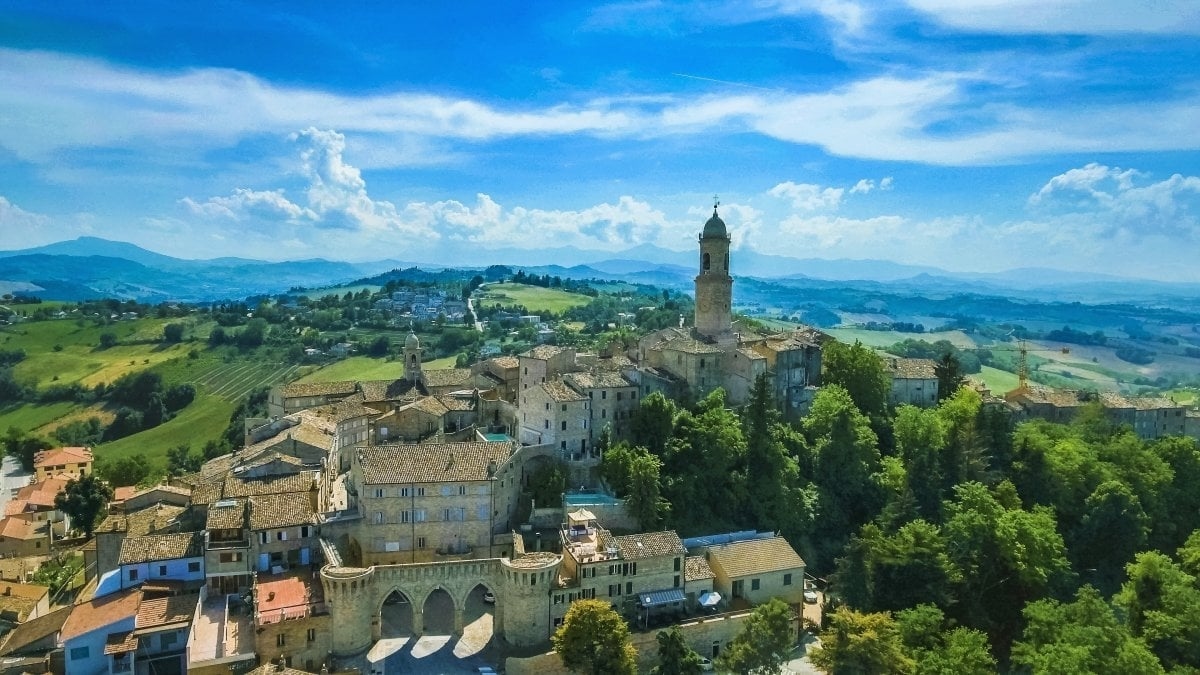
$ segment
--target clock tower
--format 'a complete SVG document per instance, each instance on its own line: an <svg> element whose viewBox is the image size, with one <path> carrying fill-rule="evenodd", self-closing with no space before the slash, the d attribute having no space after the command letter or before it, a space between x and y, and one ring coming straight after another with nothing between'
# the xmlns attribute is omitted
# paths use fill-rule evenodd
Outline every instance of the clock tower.
<svg viewBox="0 0 1200 675"><path fill-rule="evenodd" d="M732 279L729 273L729 250L731 241L724 222L717 213L719 202L714 204L714 214L705 224L702 232L699 236L700 260L700 270L695 279L696 316L695 323L696 332L700 335L714 340L730 335L732 322L731 315Z"/></svg>

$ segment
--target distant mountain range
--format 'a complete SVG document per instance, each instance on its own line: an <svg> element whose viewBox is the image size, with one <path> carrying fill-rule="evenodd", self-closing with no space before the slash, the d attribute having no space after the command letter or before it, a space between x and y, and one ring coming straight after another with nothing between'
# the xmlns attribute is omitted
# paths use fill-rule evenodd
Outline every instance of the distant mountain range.
<svg viewBox="0 0 1200 675"><path fill-rule="evenodd" d="M294 287L328 288L392 270L416 267L434 270L450 267L444 264L389 259L359 263L341 262L318 259L277 262L228 257L205 260L180 259L144 249L134 244L91 237L83 237L39 247L0 252L0 293L28 293L47 299L72 300L113 297L149 302L172 301L200 302L279 293ZM1165 283L1112 276L1029 268L997 273L954 273L936 268L876 260L797 259L742 250L734 253L734 276L786 281L812 279L922 293L974 293L1010 296L1047 301L1128 302L1170 305L1175 299L1200 297L1200 284ZM539 250L511 248L477 252L471 265L452 266L478 270L492 264L505 264L532 273L566 277L625 281L681 289L690 289L697 262L695 254L642 245L616 254L565 247ZM547 260L566 261L562 264L546 265Z"/></svg>

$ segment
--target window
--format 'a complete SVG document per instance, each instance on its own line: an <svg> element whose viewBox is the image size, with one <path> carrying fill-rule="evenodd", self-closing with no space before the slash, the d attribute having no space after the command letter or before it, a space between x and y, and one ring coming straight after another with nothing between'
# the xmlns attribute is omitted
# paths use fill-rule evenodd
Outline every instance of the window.
<svg viewBox="0 0 1200 675"><path fill-rule="evenodd" d="M679 588L681 580L680 575L675 575L674 578L674 585L673 583L674 588Z"/></svg>
<svg viewBox="0 0 1200 675"><path fill-rule="evenodd" d="M301 537L305 538L310 536L310 526L305 525L301 527Z"/></svg>
<svg viewBox="0 0 1200 675"><path fill-rule="evenodd" d="M168 569L166 565L159 565L158 570L159 577L160 576L166 576L167 574Z"/></svg>
<svg viewBox="0 0 1200 675"><path fill-rule="evenodd" d="M626 585L626 589L625 591L627 595L632 593L632 582L627 582Z"/></svg>
<svg viewBox="0 0 1200 675"><path fill-rule="evenodd" d="M384 496L384 489L382 488L377 488L374 490L374 494L375 498L383 498Z"/></svg>
<svg viewBox="0 0 1200 675"><path fill-rule="evenodd" d="M138 580L139 576L137 569L129 569L128 573L128 577L130 581L134 581Z"/></svg>
<svg viewBox="0 0 1200 675"><path fill-rule="evenodd" d="M757 577L751 580L751 591L755 591L759 590L760 586L760 581Z"/></svg>
<svg viewBox="0 0 1200 675"><path fill-rule="evenodd" d="M200 562L188 562L188 573L196 573L200 571Z"/></svg>
<svg viewBox="0 0 1200 675"><path fill-rule="evenodd" d="M307 631L307 642L314 642L316 639L316 628L309 628Z"/></svg>
<svg viewBox="0 0 1200 675"><path fill-rule="evenodd" d="M424 496L425 492L425 488L423 487L417 487L416 490L416 496L420 497Z"/></svg>
<svg viewBox="0 0 1200 675"><path fill-rule="evenodd" d="M70 651L70 659L73 660L89 659L89 646L82 646L80 647L72 648Z"/></svg>
<svg viewBox="0 0 1200 675"><path fill-rule="evenodd" d="M281 647L286 646L286 634L282 633L278 633L276 637L276 646Z"/></svg>
<svg viewBox="0 0 1200 675"><path fill-rule="evenodd" d="M564 402L561 406L561 411L565 412L567 410L567 406Z"/></svg>
<svg viewBox="0 0 1200 675"><path fill-rule="evenodd" d="M283 530L279 530L281 531L277 531L277 541L287 541L288 537L287 535L287 531Z"/></svg>
<svg viewBox="0 0 1200 675"><path fill-rule="evenodd" d="M568 421L564 420L561 423L561 430L564 431L567 429L567 422Z"/></svg>
<svg viewBox="0 0 1200 675"><path fill-rule="evenodd" d="M466 495L467 493L467 488L465 485L462 485L458 486L458 494L461 495Z"/></svg>
<svg viewBox="0 0 1200 675"><path fill-rule="evenodd" d="M241 562L242 558L242 552L222 552L219 557L219 562L226 563Z"/></svg>
<svg viewBox="0 0 1200 675"><path fill-rule="evenodd" d="M792 573L786 573L783 577L783 586L790 586L792 583Z"/></svg>
<svg viewBox="0 0 1200 675"><path fill-rule="evenodd" d="M417 537L417 548L422 549L426 548L426 537Z"/></svg>
<svg viewBox="0 0 1200 675"><path fill-rule="evenodd" d="M544 420L544 427L545 429L549 429L549 419L545 419L547 420Z"/></svg>
<svg viewBox="0 0 1200 675"><path fill-rule="evenodd" d="M681 558L677 556L674 560L674 571L678 572L681 568Z"/></svg>
<svg viewBox="0 0 1200 675"><path fill-rule="evenodd" d="M374 515L374 524L383 524L384 520L383 512L376 512Z"/></svg>
<svg viewBox="0 0 1200 675"><path fill-rule="evenodd" d="M620 594L620 585L618 584L615 585L611 584L608 587L608 597L614 597Z"/></svg>
<svg viewBox="0 0 1200 675"><path fill-rule="evenodd" d="M266 544L268 540L268 533L265 531L260 531L259 534L259 540L260 544Z"/></svg>
<svg viewBox="0 0 1200 675"><path fill-rule="evenodd" d="M602 391L602 400L606 399L607 397L607 391Z"/></svg>
<svg viewBox="0 0 1200 675"><path fill-rule="evenodd" d="M410 495L410 488L408 487L404 487L400 488L400 496L403 497L409 497Z"/></svg>

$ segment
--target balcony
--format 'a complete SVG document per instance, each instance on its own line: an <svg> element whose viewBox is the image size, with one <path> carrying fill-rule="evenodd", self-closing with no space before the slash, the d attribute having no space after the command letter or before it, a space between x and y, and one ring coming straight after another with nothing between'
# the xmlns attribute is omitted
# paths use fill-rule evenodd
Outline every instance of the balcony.
<svg viewBox="0 0 1200 675"><path fill-rule="evenodd" d="M210 538L207 546L208 550L222 550L244 548L249 548L250 543L248 538L232 539L216 539Z"/></svg>

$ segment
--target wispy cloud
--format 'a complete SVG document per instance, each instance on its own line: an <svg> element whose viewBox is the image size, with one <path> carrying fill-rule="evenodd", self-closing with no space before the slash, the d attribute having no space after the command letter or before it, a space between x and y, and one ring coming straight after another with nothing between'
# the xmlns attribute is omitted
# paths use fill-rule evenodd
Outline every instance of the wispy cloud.
<svg viewBox="0 0 1200 675"><path fill-rule="evenodd" d="M1137 33L1188 35L1200 35L1200 16L1194 0L1162 0L1132 4L1126 0L906 0L910 6L933 17L937 21L955 28L1007 34L1104 34Z"/></svg>
<svg viewBox="0 0 1200 675"><path fill-rule="evenodd" d="M1065 152L1200 148L1200 133L1193 121L1200 94L1171 100L1088 106L1086 112L1067 105L1051 108L1025 107L1012 102L987 104L987 83L973 76L940 71L907 78L884 76L861 79L819 93L715 95L683 98L672 95L630 98L604 96L587 101L538 107L495 104L418 92L354 95L275 85L246 73L212 68L175 73L145 72L93 60L47 53L0 50L0 107L8 111L7 124L0 126L0 143L24 159L37 162L58 161L62 149L104 147L176 149L226 147L242 139L304 127L335 128L344 134L368 134L383 143L423 138L453 141L461 152L475 144L511 138L541 138L579 135L646 140L684 134L750 132L783 142L817 146L839 156L946 164L975 164ZM986 114L963 126L963 106L967 101ZM48 92L35 98L22 94L34 90Z"/></svg>

